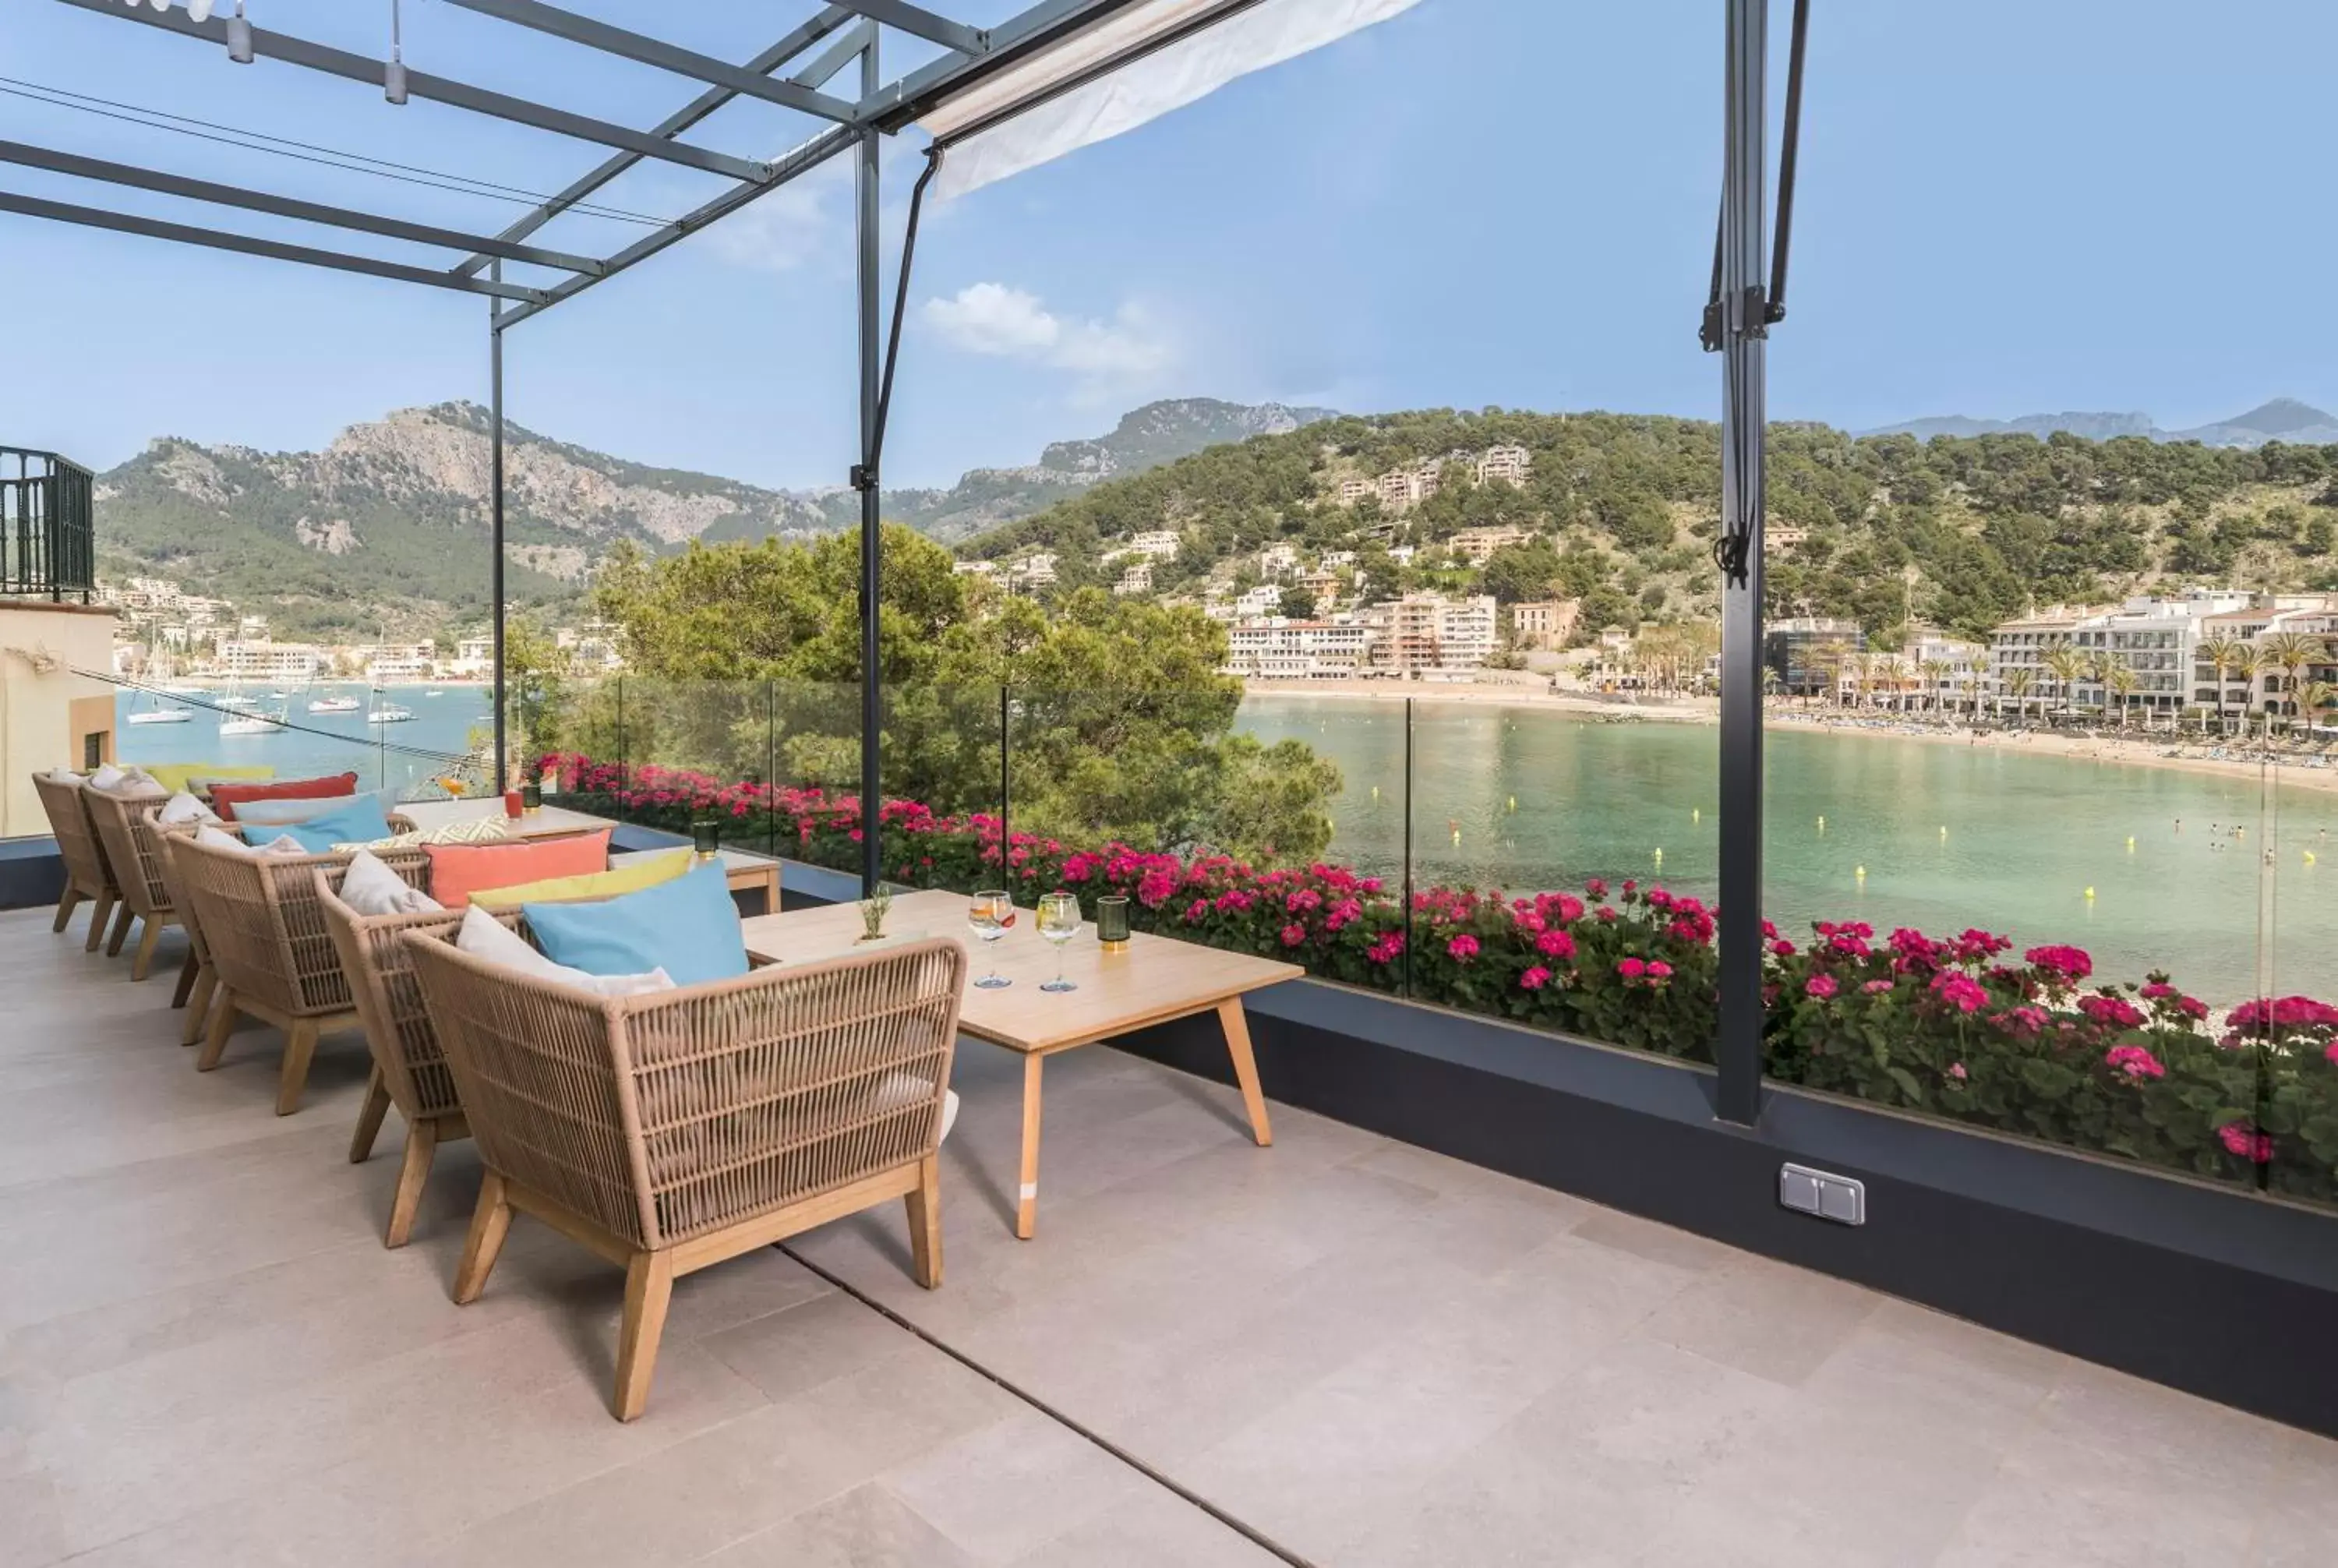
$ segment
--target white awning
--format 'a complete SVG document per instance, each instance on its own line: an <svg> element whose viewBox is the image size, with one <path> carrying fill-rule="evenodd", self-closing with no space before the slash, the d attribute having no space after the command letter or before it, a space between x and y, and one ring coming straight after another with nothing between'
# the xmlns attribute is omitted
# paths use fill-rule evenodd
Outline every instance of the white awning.
<svg viewBox="0 0 2338 1568"><path fill-rule="evenodd" d="M948 148L934 186L937 197L956 196L1133 129L1209 93L1233 79L1304 54L1408 9L1419 0L1262 0L1076 86L1062 85L1223 8L1226 0L1145 0L985 81L931 111L918 122L938 141L973 127L982 127Z"/></svg>

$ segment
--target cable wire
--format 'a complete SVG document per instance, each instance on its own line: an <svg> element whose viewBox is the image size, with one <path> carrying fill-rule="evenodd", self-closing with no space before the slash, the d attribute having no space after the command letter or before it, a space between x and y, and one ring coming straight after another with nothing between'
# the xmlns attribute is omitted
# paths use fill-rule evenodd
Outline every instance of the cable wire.
<svg viewBox="0 0 2338 1568"><path fill-rule="evenodd" d="M0 75L0 93L147 128L167 131L199 140L421 186L526 205L540 205L555 201L555 196L469 176L411 165L84 94ZM673 220L597 203L578 201L566 204L563 211L656 228L668 227Z"/></svg>

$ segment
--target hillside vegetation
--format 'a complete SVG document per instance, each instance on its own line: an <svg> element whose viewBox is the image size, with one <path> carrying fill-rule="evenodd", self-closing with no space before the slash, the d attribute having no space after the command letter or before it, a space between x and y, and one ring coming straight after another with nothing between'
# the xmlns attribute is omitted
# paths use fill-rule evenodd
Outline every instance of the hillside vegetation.
<svg viewBox="0 0 2338 1568"><path fill-rule="evenodd" d="M1181 534L1180 555L1154 566L1154 593L1179 597L1248 582L1248 559L1271 544L1295 543L1303 557L1353 549L1375 592L1418 584L1485 590L1508 600L1549 593L1584 600L1586 627L1715 615L1715 577L1706 551L1718 524L1720 449L1716 425L1666 417L1441 410L1341 418L1214 448L1093 490L968 543L962 554L999 561L1043 549L1057 555L1058 593L1112 581L1118 568L1098 559L1132 533L1168 526ZM2127 438L1995 435L1921 442L1907 435L1855 437L1820 425L1779 425L1772 436L1770 517L1785 540L1770 550L1769 612L1851 617L1885 639L1910 617L1976 634L2034 604L2108 599L2140 590L2212 582L2279 590L2338 587L2338 446L2266 445L2245 450ZM1468 462L1447 462L1435 496L1386 514L1376 498L1340 505L1337 483L1498 444L1526 446L1534 461L1526 485L1475 484ZM1539 537L1467 570L1433 548L1465 526L1523 527ZM1400 567L1379 554L1389 542L1422 547L1411 564Z"/></svg>

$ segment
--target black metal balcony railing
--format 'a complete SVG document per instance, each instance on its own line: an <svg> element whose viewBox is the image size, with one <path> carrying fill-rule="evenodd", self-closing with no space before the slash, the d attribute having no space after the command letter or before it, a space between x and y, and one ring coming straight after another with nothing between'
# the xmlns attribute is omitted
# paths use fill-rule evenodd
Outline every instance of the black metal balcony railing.
<svg viewBox="0 0 2338 1568"><path fill-rule="evenodd" d="M88 603L94 585L93 485L91 472L54 454L0 446L0 595L44 597L60 603L71 596Z"/></svg>

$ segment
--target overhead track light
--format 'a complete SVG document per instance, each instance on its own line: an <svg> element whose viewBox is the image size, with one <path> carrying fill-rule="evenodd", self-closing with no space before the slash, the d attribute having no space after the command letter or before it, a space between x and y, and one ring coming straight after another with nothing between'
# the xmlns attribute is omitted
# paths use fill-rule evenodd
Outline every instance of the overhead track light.
<svg viewBox="0 0 2338 1568"><path fill-rule="evenodd" d="M391 54L384 73L384 91L387 101L395 105L404 105L408 101L407 72L402 61L399 0L391 0Z"/></svg>

